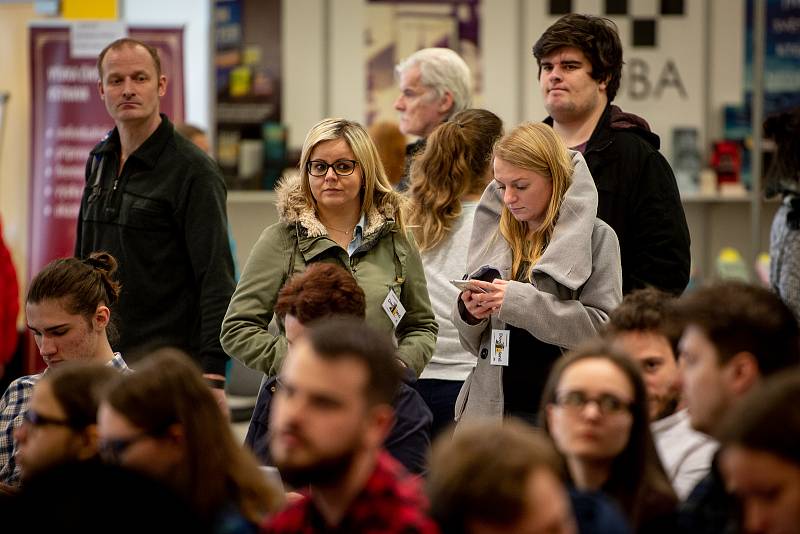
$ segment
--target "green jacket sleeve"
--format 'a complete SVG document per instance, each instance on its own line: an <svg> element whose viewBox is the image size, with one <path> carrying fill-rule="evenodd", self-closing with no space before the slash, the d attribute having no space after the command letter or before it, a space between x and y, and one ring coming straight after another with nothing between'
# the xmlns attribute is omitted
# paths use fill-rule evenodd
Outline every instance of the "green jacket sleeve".
<svg viewBox="0 0 800 534"><path fill-rule="evenodd" d="M284 334L273 335L268 330L279 291L285 281L291 255L291 247L295 246L286 230L285 223L277 223L264 230L252 250L248 259L240 280L233 294L222 324L221 343L227 353L249 367L263 372L271 376L277 374L287 351L287 343Z"/></svg>
<svg viewBox="0 0 800 534"><path fill-rule="evenodd" d="M409 232L405 240L396 233L394 237L397 241L397 251L401 254L400 249L405 250L404 258L400 258L401 262L405 262L405 277L402 284L401 300L406 310L406 314L397 327L396 334L398 341L398 353L401 360L419 376L431 358L435 348L438 326L431 307L426 280L419 251L413 238Z"/></svg>

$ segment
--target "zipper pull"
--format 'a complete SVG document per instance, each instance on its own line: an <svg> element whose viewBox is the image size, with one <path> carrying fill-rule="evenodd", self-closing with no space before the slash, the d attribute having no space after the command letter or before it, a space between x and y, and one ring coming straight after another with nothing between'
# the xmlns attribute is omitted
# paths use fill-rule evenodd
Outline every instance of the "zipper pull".
<svg viewBox="0 0 800 534"><path fill-rule="evenodd" d="M119 180L119 178L116 178L113 184L113 186L112 191L116 191L118 186Z"/></svg>

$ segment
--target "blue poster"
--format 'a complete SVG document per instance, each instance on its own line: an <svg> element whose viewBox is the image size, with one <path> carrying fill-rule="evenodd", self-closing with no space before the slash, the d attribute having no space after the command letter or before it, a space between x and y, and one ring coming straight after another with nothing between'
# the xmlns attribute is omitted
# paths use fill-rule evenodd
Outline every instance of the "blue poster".
<svg viewBox="0 0 800 534"><path fill-rule="evenodd" d="M765 95L764 110L765 116L800 105L800 2L788 0L766 0L766 27L764 87ZM747 0L747 5L745 36L745 78L744 83L745 95L745 104L748 110L752 101L753 85L753 36L754 30L753 0Z"/></svg>

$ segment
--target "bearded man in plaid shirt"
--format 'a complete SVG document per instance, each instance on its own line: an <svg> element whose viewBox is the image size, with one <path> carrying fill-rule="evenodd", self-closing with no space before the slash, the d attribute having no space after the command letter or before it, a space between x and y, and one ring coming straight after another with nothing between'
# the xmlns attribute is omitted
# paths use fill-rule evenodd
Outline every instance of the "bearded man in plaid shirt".
<svg viewBox="0 0 800 534"><path fill-rule="evenodd" d="M263 524L263 533L361 532L406 533L435 533L439 530L427 514L427 502L422 492L419 479L410 475L381 446L393 423L392 400L400 384L402 370L399 366L391 339L369 328L361 319L339 317L313 324L293 346L283 365L273 401L270 423L272 456L285 483L303 495Z"/></svg>

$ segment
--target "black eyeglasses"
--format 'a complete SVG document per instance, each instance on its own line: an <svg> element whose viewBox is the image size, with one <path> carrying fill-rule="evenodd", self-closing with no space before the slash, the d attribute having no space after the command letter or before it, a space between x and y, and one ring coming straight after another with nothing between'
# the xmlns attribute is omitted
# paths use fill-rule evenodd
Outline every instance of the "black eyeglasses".
<svg viewBox="0 0 800 534"><path fill-rule="evenodd" d="M73 424L68 420L57 419L44 416L40 414L32 409L30 409L23 413L23 422L35 428L46 426L64 426L72 428Z"/></svg>
<svg viewBox="0 0 800 534"><path fill-rule="evenodd" d="M151 434L143 433L128 438L112 439L101 439L98 444L98 449L101 459L108 463L117 464L121 463L121 457L130 446L144 439L151 437Z"/></svg>
<svg viewBox="0 0 800 534"><path fill-rule="evenodd" d="M340 159L331 164L328 163L322 160L314 160L307 162L306 166L309 174L316 177L324 177L327 173L329 168L333 168L334 172L337 176L347 176L352 175L358 163L356 160Z"/></svg>
<svg viewBox="0 0 800 534"><path fill-rule="evenodd" d="M612 394L602 394L596 397L590 397L585 393L581 391L570 391L557 397L556 404L566 409L581 412L590 403L594 403L602 415L614 415L629 412L632 403L623 400Z"/></svg>

